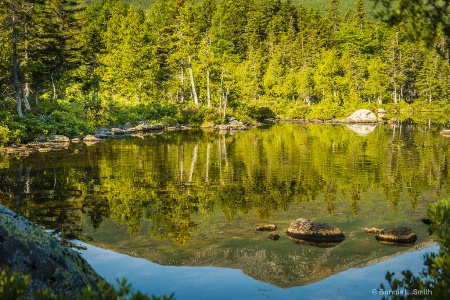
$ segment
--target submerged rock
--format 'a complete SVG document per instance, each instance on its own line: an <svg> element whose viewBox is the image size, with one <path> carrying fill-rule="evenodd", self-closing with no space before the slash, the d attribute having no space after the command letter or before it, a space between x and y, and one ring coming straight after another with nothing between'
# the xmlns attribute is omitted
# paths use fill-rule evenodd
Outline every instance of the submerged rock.
<svg viewBox="0 0 450 300"><path fill-rule="evenodd" d="M271 234L267 237L270 239L276 241L280 238L280 235L278 234Z"/></svg>
<svg viewBox="0 0 450 300"><path fill-rule="evenodd" d="M89 286L96 291L98 282L102 279L82 257L71 249L65 246L58 240L34 224L1 205L0 206L0 268L8 267L11 270L16 270L23 274L29 274L32 279L31 286L32 290L44 289L49 288L53 293L57 294L64 293L68 298L73 299L79 294L84 287Z"/></svg>
<svg viewBox="0 0 450 300"><path fill-rule="evenodd" d="M265 225L259 226L255 228L255 231L275 231L277 229L276 225L272 224L269 224Z"/></svg>
<svg viewBox="0 0 450 300"><path fill-rule="evenodd" d="M331 243L335 245L343 241L345 237L341 229L333 225L325 223L317 222L303 218L300 218L291 223L287 231L287 235L291 238L296 242L301 243L304 241L306 242L321 243Z"/></svg>
<svg viewBox="0 0 450 300"><path fill-rule="evenodd" d="M374 234L377 241L383 244L396 244L405 245L414 244L417 239L417 236L412 229L403 227L392 227L383 229L373 228L367 230L367 233Z"/></svg>
<svg viewBox="0 0 450 300"><path fill-rule="evenodd" d="M91 135L87 135L83 138L83 142L97 142L101 140L101 139L96 137L96 136Z"/></svg>

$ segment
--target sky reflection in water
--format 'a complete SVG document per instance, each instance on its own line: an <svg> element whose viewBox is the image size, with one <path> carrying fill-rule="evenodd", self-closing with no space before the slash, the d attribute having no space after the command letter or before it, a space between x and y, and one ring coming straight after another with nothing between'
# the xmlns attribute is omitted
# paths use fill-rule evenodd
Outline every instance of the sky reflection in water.
<svg viewBox="0 0 450 300"><path fill-rule="evenodd" d="M158 296L174 292L177 300L191 299L273 299L379 299L383 296L372 294L375 288L379 294L379 287L381 283L386 283L384 276L388 270L399 275L402 270L409 269L415 273L423 269L423 255L427 252L437 252L439 246L435 245L418 251L408 252L380 263L362 268L353 268L332 276L322 281L304 286L285 289L255 280L243 274L240 270L214 267L184 267L164 266L139 258L128 256L82 243L88 250L82 251L82 255L94 268L98 273L111 283L115 283L116 278L126 277L136 290Z"/></svg>

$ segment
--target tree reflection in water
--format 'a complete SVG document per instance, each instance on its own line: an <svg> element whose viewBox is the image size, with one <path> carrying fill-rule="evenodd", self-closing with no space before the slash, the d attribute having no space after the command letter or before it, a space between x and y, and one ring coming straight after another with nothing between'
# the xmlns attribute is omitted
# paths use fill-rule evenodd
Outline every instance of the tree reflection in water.
<svg viewBox="0 0 450 300"><path fill-rule="evenodd" d="M142 222L149 224L147 232L152 237L160 240L171 239L177 246L186 246L195 234L203 230L198 223L198 217L208 218L219 210L225 220L234 220L238 217L255 214L260 221L270 220L281 213L290 211L306 203L322 203L323 216L332 216L337 213L350 213L354 221L359 219L362 208L375 192L382 207L374 207L375 211L391 210L397 211L406 204L413 209L421 209L448 190L449 140L438 134L438 128L423 128L419 126L404 125L401 130L382 124L368 134L361 136L344 126L326 125L305 125L280 123L265 129L256 128L232 135L198 130L151 135L143 139L132 137L105 141L92 146L72 143L68 150L33 154L28 157L0 157L0 202L48 229L54 230L64 240L78 239L89 241L104 220L109 219L119 226L126 226L129 235L134 236L141 232ZM368 227L381 225L374 223L386 221L374 216ZM87 223L93 232L84 232Z"/></svg>

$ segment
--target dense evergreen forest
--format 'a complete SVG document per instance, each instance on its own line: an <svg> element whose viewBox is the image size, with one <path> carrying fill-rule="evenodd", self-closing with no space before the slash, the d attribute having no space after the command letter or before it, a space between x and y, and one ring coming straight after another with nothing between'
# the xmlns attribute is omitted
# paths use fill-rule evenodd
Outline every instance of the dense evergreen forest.
<svg viewBox="0 0 450 300"><path fill-rule="evenodd" d="M420 41L414 41L402 26L389 27L366 12L372 3L364 0L348 1L330 0L325 6L311 7L311 1L277 0L206 0L200 1L178 0L123 1L115 0L3 0L0 5L0 107L0 144L23 140L34 135L58 133L76 135L94 131L96 127L142 120L175 123L203 124L223 122L229 114L245 120L273 117L328 119L341 118L358 108L384 108L391 112L406 110L413 111L441 111L448 107L450 69L447 38L437 37L431 48Z"/></svg>

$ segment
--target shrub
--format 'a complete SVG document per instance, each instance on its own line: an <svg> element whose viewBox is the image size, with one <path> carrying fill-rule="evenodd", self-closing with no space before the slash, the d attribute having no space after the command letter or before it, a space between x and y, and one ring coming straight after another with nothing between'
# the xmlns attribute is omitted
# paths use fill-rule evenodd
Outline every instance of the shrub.
<svg viewBox="0 0 450 300"><path fill-rule="evenodd" d="M68 300L68 297L64 294L55 295L48 289L35 291L31 291L29 287L32 280L30 276L21 274L16 271L13 272L8 269L4 269L0 271L0 299L22 300L31 298L41 300L52 300L56 299L61 300ZM175 299L173 293L169 296L155 297L157 296L149 296L138 291L138 292L133 291L131 284L128 284L126 280L122 279L121 281L117 281L119 287L115 288L103 281L98 284L98 288L96 291L87 285L76 298L78 300L85 300L91 299L93 300L102 299L115 300L113 299L148 300L146 299L156 300L160 299L167 300L171 300Z"/></svg>
<svg viewBox="0 0 450 300"><path fill-rule="evenodd" d="M9 140L9 129L6 127L0 125L0 146L6 144Z"/></svg>
<svg viewBox="0 0 450 300"><path fill-rule="evenodd" d="M431 291L432 294L425 296L429 299L449 299L450 293L450 203L450 199L442 199L429 207L428 212L431 223L429 229L430 233L434 233L437 237L439 242L439 249L438 253L428 253L424 255L424 262L425 268L416 276L409 270L402 271L402 278L398 279L394 277L395 273L387 272L386 279L392 291L405 290L409 292L409 295L391 295L392 299L423 299L425 295L414 295L412 291ZM381 289L385 290L384 285L381 285Z"/></svg>

